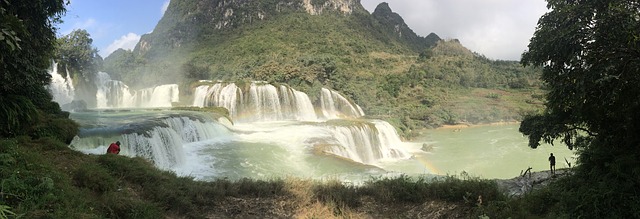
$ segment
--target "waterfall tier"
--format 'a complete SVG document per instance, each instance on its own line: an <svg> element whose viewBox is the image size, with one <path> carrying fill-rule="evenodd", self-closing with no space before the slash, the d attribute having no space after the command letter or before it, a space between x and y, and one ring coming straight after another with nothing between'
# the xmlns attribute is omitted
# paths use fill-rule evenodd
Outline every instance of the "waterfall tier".
<svg viewBox="0 0 640 219"><path fill-rule="evenodd" d="M276 86L264 83L254 82L242 89L234 83L217 83L213 85L204 85L197 87L194 93L194 101L193 105L201 107L210 106L215 106L227 108L234 121L244 122L257 121L274 121L285 120L312 121L322 119L351 118L357 118L364 115L362 109L357 105L350 102L344 97L337 92L324 88L322 90L318 104L314 105L307 94L284 85Z"/></svg>
<svg viewBox="0 0 640 219"><path fill-rule="evenodd" d="M103 72L99 72L96 83L98 90L96 95L97 103L97 108L148 108L171 107L173 102L179 102L179 90L177 84L173 84L161 85L149 88L138 90L131 90L127 85L120 81L112 80L108 74Z"/></svg>
<svg viewBox="0 0 640 219"><path fill-rule="evenodd" d="M121 155L134 156L146 158L162 169L169 169L183 164L186 158L183 149L184 144L206 140L231 135L227 127L217 122L212 118L200 116L196 114L164 115L155 115L151 116L141 115L125 115L129 120L122 119L122 117L104 113L98 121L107 121L111 123L88 128L83 128L70 144L72 148L88 153L99 154L104 154L108 145L112 142L118 141L122 143Z"/></svg>
<svg viewBox="0 0 640 219"><path fill-rule="evenodd" d="M65 73L66 77L59 73L58 65L54 61L51 68L48 73L52 76L51 83L46 87L53 96L53 100L61 105L67 104L71 103L74 99L75 95L75 90L72 79L68 71L65 68Z"/></svg>
<svg viewBox="0 0 640 219"><path fill-rule="evenodd" d="M370 122L358 121L349 122L349 124L342 124L328 125L329 136L332 136L332 139L318 145L320 151L352 160L356 162L367 164L376 164L379 160L386 159L404 159L410 157L401 147L403 143L400 139L394 127L384 121L374 120Z"/></svg>

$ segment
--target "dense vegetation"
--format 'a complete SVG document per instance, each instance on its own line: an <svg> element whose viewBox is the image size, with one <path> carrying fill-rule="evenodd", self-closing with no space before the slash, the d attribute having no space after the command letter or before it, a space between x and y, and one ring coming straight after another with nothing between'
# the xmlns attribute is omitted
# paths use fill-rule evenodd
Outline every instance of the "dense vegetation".
<svg viewBox="0 0 640 219"><path fill-rule="evenodd" d="M29 2L10 2L3 0L0 3L0 71L0 78L2 82L0 86L0 124L0 136L8 137L23 135L29 135L35 138L49 136L65 142L70 142L77 131L77 125L68 119L68 112L61 111L57 103L53 102L51 96L45 87L51 81L47 70L50 66L50 61L54 51L55 35L53 28L54 24L65 10L62 0L56 1L49 1L41 0Z"/></svg>
<svg viewBox="0 0 640 219"><path fill-rule="evenodd" d="M521 125L520 131L529 136L531 148L538 147L540 141L549 142L560 139L571 149L577 149L579 156L576 174L557 186L561 189L553 196L548 196L551 209L566 213L569 218L640 218L640 197L638 191L640 184L640 134L640 85L640 1L610 1L592 0L575 2L550 0L548 5L552 10L541 18L536 32L529 45L529 51L523 55L523 64L543 66L542 80L549 89L546 99L546 109L541 113L528 116Z"/></svg>

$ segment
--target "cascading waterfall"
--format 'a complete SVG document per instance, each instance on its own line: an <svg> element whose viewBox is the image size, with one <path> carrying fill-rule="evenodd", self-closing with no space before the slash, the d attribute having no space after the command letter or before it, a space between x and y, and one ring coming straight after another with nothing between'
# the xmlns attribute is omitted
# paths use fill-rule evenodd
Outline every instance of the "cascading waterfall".
<svg viewBox="0 0 640 219"><path fill-rule="evenodd" d="M293 120L302 121L316 121L323 119L357 118L365 115L362 109L335 91L323 88L320 95L319 106L314 107L307 94L283 85L278 87L260 82L252 82L245 91L233 83L224 83L220 82L212 85L203 85L196 88L194 94L194 107L215 106L228 108L231 118L238 122ZM361 163L374 164L381 159L400 159L410 157L403 150L397 147L402 143L395 130L389 123L382 121L373 121L371 122L356 122L350 125L326 125L327 137L333 139L330 148L326 152Z"/></svg>
<svg viewBox="0 0 640 219"><path fill-rule="evenodd" d="M167 107L171 107L173 102L179 102L179 90L177 84L170 84L147 88L136 91L132 91L127 85L120 81L112 80L108 74L103 72L99 72L96 83L98 90L96 94L97 104L97 108L146 108Z"/></svg>
<svg viewBox="0 0 640 219"><path fill-rule="evenodd" d="M81 130L80 134L74 138L70 145L74 149L93 154L104 154L108 145L112 142L121 141L122 145L121 149L121 154L133 157L142 157L151 161L158 167L162 169L169 169L184 164L186 158L184 151L183 146L188 143L218 138L223 138L231 135L227 127L210 119L181 116L176 117L172 116L168 116L160 119L150 120L146 118L143 121L108 127L104 127L88 128Z"/></svg>
<svg viewBox="0 0 640 219"><path fill-rule="evenodd" d="M324 88L322 88L321 93L321 98L320 102L322 111L324 118L330 119L343 118L356 118L364 116L364 113L360 107L356 104L351 103L344 97L338 93L334 91Z"/></svg>
<svg viewBox="0 0 640 219"><path fill-rule="evenodd" d="M213 85L204 85L197 87L194 93L194 101L193 105L201 107L208 106L214 106L223 107L228 109L232 118L236 121L244 122L251 121L274 121L285 120L314 121L320 118L328 119L343 118L356 118L364 115L360 107L351 103L339 93L323 88L321 95L321 106L315 108L308 95L285 85L281 85L277 88L270 84L254 82L249 85L248 89L245 92L233 83L217 83ZM316 115L316 108L321 109L323 115Z"/></svg>
<svg viewBox="0 0 640 219"><path fill-rule="evenodd" d="M399 147L402 143L392 125L386 122L378 120L370 122L353 122L355 124L330 126L329 129L330 135L334 137L335 142L327 142L330 146L324 148L324 152L332 154L358 162L368 164L373 164L382 159L404 159L410 156Z"/></svg>
<svg viewBox="0 0 640 219"><path fill-rule="evenodd" d="M243 95L241 90L233 83L225 85L221 83L218 83L212 86L201 86L197 87L194 93L194 106L202 107L209 106L217 106L226 108L229 112L231 117L234 118L238 117L239 110L237 106L241 106L241 103L243 103Z"/></svg>
<svg viewBox="0 0 640 219"><path fill-rule="evenodd" d="M81 131L69 146L86 153L104 154L108 145L118 140L123 143L121 155L147 158L160 168L200 177L223 176L229 175L240 177L248 174L268 176L264 171L278 171L293 162L300 166L288 170L291 174L315 172L322 174L325 170L318 170L318 162L326 162L328 157L320 158L310 157L318 154L313 151L342 157L341 162L350 161L366 164L366 168L384 165L386 160L394 161L411 157L405 151L406 147L390 124L384 121L360 119L364 114L361 108L337 92L323 88L314 104L307 94L285 85L273 85L263 82L255 82L239 86L234 83L218 83L199 86L194 90L193 105L201 107L214 106L226 108L236 125L228 121L217 121L204 113L191 112L130 110L117 111L85 111L71 114L84 122ZM96 95L98 108L119 108L164 107L178 101L178 85L165 85L134 91L120 81L112 80L107 73L99 73L97 83L98 91Z"/></svg>
<svg viewBox="0 0 640 219"><path fill-rule="evenodd" d="M305 93L283 85L280 85L280 93L283 94L283 105L291 107L293 108L287 108L284 115L293 115L296 117L295 120L304 121L316 120L317 118L313 105L307 94Z"/></svg>
<svg viewBox="0 0 640 219"><path fill-rule="evenodd" d="M53 62L52 66L49 72L52 77L51 82L47 87L49 91L52 95L54 101L62 105L70 103L74 100L75 94L75 90L72 79L68 71L65 68L66 77L64 77L60 74L58 70L58 66L56 62Z"/></svg>
<svg viewBox="0 0 640 219"><path fill-rule="evenodd" d="M162 169L168 169L177 165L183 164L185 160L184 152L181 146L185 143L177 131L169 128L159 127L155 127L144 134L135 133L122 135L122 149L121 153L126 155L145 158L151 160L157 166Z"/></svg>

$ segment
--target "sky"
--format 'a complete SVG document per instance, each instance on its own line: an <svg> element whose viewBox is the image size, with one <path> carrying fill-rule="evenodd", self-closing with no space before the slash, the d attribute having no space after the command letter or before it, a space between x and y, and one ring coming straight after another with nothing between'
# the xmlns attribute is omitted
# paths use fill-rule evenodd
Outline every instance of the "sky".
<svg viewBox="0 0 640 219"><path fill-rule="evenodd" d="M371 13L380 2L388 2L391 9L402 17L411 29L421 36L425 36L432 32L444 39L457 39L466 47L491 59L510 60L519 60L522 53L526 50L530 39L534 32L538 20L547 10L545 0L361 0L362 5ZM86 29L103 59L118 48L132 50L142 35L151 32L166 10L169 0L71 0L67 8L67 12L63 19L64 23L58 25L58 37L71 33L75 29Z"/></svg>

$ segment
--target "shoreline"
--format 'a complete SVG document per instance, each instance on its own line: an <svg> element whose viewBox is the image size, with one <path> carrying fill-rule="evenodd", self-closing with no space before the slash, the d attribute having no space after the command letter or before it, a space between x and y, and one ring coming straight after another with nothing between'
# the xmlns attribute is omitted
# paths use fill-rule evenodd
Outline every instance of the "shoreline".
<svg viewBox="0 0 640 219"><path fill-rule="evenodd" d="M473 124L465 124L447 125L443 125L439 127L435 128L436 129L460 129L477 127L488 126L510 125L520 124L520 122L518 121L510 121L508 122L495 122L491 123Z"/></svg>

